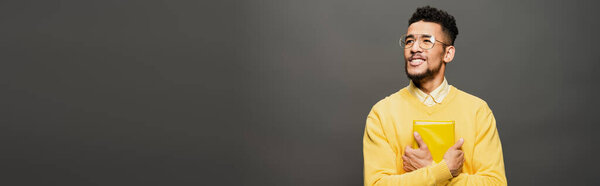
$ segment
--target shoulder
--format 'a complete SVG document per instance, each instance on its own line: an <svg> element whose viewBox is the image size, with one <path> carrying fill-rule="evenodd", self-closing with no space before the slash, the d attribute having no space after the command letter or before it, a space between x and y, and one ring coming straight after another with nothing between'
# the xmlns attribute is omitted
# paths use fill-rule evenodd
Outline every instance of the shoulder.
<svg viewBox="0 0 600 186"><path fill-rule="evenodd" d="M478 108L488 107L487 102L480 98L476 96L461 90L453 86L454 91L456 91L456 99L463 103L464 104L468 105L472 105L473 107Z"/></svg>
<svg viewBox="0 0 600 186"><path fill-rule="evenodd" d="M372 107L372 112L375 111L383 111L387 110L393 105L398 103L399 102L404 102L408 93L407 88L405 87L396 92L391 94L380 100Z"/></svg>
<svg viewBox="0 0 600 186"><path fill-rule="evenodd" d="M454 87L456 91L456 98L461 105L461 107L467 109L474 114L478 118L486 118L494 115L493 114L492 111L488 105L488 103L482 99L478 97L458 89Z"/></svg>

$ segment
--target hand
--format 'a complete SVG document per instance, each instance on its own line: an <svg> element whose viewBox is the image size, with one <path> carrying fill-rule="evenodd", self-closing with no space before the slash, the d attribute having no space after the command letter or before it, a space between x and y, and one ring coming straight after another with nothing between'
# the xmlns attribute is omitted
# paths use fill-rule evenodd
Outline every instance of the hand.
<svg viewBox="0 0 600 186"><path fill-rule="evenodd" d="M462 170L462 168L464 160L464 154L461 148L464 142L464 138L460 138L457 143L448 149L443 158L446 162L451 173L453 177L456 177Z"/></svg>
<svg viewBox="0 0 600 186"><path fill-rule="evenodd" d="M410 172L427 166L431 164L433 160L432 161L432 156L427 146L420 136L417 132L414 132L414 136L417 143L418 143L419 147L418 149L414 149L410 147L410 145L406 146L404 154L402 157L403 161L403 168L406 172Z"/></svg>

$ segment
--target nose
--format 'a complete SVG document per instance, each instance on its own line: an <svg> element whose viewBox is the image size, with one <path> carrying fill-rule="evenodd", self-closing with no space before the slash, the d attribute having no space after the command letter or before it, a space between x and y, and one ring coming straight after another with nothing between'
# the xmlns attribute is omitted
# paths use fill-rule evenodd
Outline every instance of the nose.
<svg viewBox="0 0 600 186"><path fill-rule="evenodd" d="M414 53L421 52L424 50L420 47L420 43L417 41L419 40L415 41L411 47L410 46L411 53Z"/></svg>

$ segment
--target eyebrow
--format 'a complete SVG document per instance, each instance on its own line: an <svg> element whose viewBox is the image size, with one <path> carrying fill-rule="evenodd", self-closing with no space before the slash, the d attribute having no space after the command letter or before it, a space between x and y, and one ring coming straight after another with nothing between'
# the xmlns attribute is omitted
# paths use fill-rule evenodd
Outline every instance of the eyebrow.
<svg viewBox="0 0 600 186"><path fill-rule="evenodd" d="M432 35L430 34L416 34L418 35L422 35L424 37L432 37ZM405 38L412 38L416 37L412 34L409 34L408 36L407 34Z"/></svg>

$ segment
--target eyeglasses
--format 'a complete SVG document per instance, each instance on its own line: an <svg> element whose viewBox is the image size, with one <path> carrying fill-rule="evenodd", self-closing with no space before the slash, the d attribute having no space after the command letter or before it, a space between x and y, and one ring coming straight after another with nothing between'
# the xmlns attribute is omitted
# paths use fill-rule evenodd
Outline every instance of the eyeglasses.
<svg viewBox="0 0 600 186"><path fill-rule="evenodd" d="M419 47L426 50L433 48L435 46L436 42L438 42L444 45L450 46L452 46L435 39L435 36L428 34L405 34L403 35L402 35L399 41L400 46L406 49L409 48L413 46L415 42L419 42Z"/></svg>

